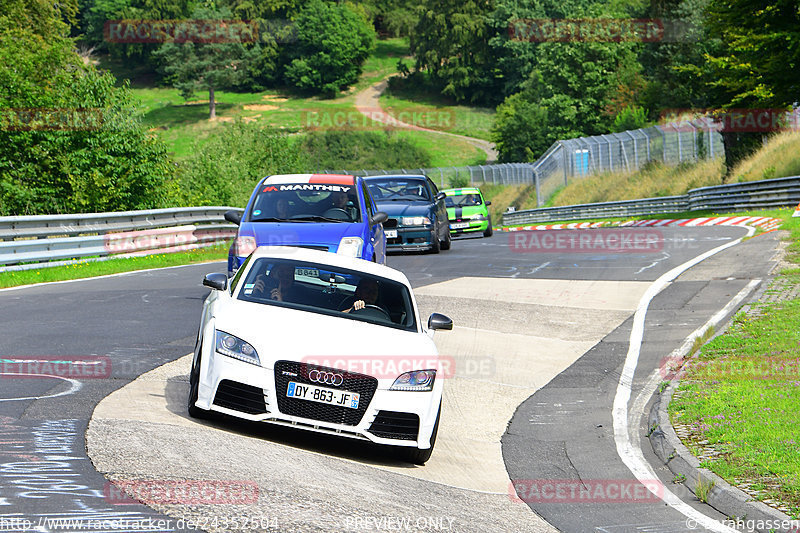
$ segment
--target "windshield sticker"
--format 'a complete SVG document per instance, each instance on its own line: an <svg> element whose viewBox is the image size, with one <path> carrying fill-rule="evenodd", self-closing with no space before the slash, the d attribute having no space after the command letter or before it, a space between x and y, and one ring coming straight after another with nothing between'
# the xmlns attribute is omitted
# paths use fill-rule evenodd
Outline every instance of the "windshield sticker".
<svg viewBox="0 0 800 533"><path fill-rule="evenodd" d="M260 215L262 211L260 210L254 210L253 213L254 216L256 216Z"/></svg>
<svg viewBox="0 0 800 533"><path fill-rule="evenodd" d="M263 192L302 191L342 192L346 193L350 191L352 187L340 185L324 184L283 184L281 185L271 185L264 187Z"/></svg>

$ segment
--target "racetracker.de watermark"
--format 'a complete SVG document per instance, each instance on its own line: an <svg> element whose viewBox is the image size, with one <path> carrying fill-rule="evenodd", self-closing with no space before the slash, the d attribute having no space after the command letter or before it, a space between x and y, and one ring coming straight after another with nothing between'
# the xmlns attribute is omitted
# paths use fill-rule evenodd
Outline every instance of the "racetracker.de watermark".
<svg viewBox="0 0 800 533"><path fill-rule="evenodd" d="M457 377L465 377L477 379L493 377L496 372L496 366L494 358L490 356L475 356L455 357L447 355L431 356L423 356L401 355L394 356L376 355L342 355L332 356L324 355L322 356L307 356L302 359L301 373L306 379L312 370L335 371L339 370L380 379L395 379L403 373L421 370L436 370L436 379L449 379Z"/></svg>
<svg viewBox="0 0 800 533"><path fill-rule="evenodd" d="M259 41L259 25L257 21L224 19L226 20L204 19L182 20L159 20L130 19L126 20L110 20L105 22L103 30L104 40L110 43L122 43L126 44L139 43L148 44L172 42L177 43L194 43L198 44L219 43L251 43Z"/></svg>
<svg viewBox="0 0 800 533"><path fill-rule="evenodd" d="M0 377L19 379L26 378L54 377L72 379L105 379L110 377L112 364L109 356L12 356L0 358Z"/></svg>
<svg viewBox="0 0 800 533"><path fill-rule="evenodd" d="M794 359L767 357L729 357L709 360L695 359L686 360L682 357L669 356L661 360L659 371L663 379L671 380L689 375L693 379L703 379L721 381L737 381L768 380L800 382L800 358Z"/></svg>
<svg viewBox="0 0 800 533"><path fill-rule="evenodd" d="M510 40L532 42L684 42L697 40L692 24L687 21L679 20L611 18L575 18L569 19L547 18L527 18L511 20L508 25L508 32Z"/></svg>
<svg viewBox="0 0 800 533"><path fill-rule="evenodd" d="M512 500L528 503L653 503L661 501L664 493L664 485L657 479L640 481L627 479L589 479L585 480L563 479L526 479L512 481L509 487L509 495Z"/></svg>
<svg viewBox="0 0 800 533"><path fill-rule="evenodd" d="M656 253L663 251L664 246L664 235L659 229L632 228L628 229L555 230L521 231L509 233L509 245L514 252L523 253Z"/></svg>
<svg viewBox="0 0 800 533"><path fill-rule="evenodd" d="M99 108L57 108L32 107L28 108L12 108L0 110L0 131L89 131L98 130L103 127L105 111Z"/></svg>
<svg viewBox="0 0 800 533"><path fill-rule="evenodd" d="M709 130L736 133L765 133L785 131L800 131L800 113L778 108L739 108L726 110L712 109L668 109L661 112L660 117L663 124L662 128L667 132L693 132Z"/></svg>
<svg viewBox="0 0 800 533"><path fill-rule="evenodd" d="M103 492L106 502L113 505L131 505L143 502L149 504L205 505L219 504L224 505L252 504L258 502L259 492L258 485L253 481L187 480L136 480L134 481L123 481L107 482L104 486Z"/></svg>
<svg viewBox="0 0 800 533"><path fill-rule="evenodd" d="M453 130L456 126L456 116L454 111L425 108L407 108L389 113L378 107L359 107L357 111L306 111L301 114L301 127L313 130L343 129L347 130L358 129L369 130L382 129L386 127L407 128L417 128L443 130Z"/></svg>

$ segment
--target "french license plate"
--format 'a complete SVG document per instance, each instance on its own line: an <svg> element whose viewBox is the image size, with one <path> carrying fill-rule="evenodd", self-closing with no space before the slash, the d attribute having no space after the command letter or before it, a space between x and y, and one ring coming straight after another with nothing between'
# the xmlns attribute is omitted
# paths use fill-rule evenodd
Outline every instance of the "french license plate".
<svg viewBox="0 0 800 533"><path fill-rule="evenodd" d="M317 269L301 268L296 268L295 271L296 275L317 278L319 277L319 272Z"/></svg>
<svg viewBox="0 0 800 533"><path fill-rule="evenodd" d="M398 234L397 230L385 230L385 234L387 238L395 238L399 235Z"/></svg>
<svg viewBox="0 0 800 533"><path fill-rule="evenodd" d="M460 229L467 228L469 227L469 223L465 222L460 222L462 223L456 223L450 224L450 228L453 229Z"/></svg>
<svg viewBox="0 0 800 533"><path fill-rule="evenodd" d="M359 394L352 392L326 388L289 381L286 396L330 405L357 409L359 402Z"/></svg>

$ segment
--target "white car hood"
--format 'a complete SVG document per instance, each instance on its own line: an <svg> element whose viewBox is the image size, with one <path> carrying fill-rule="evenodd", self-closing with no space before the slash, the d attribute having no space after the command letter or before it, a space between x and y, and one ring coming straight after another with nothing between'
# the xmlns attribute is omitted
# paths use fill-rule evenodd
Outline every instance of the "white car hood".
<svg viewBox="0 0 800 533"><path fill-rule="evenodd" d="M215 328L236 336L249 343L256 349L263 367L273 368L274 362L280 360L308 361L318 364L323 358L362 357L437 356L437 350L432 339L425 333L406 331L349 319L275 306L235 300L230 300L216 309Z"/></svg>

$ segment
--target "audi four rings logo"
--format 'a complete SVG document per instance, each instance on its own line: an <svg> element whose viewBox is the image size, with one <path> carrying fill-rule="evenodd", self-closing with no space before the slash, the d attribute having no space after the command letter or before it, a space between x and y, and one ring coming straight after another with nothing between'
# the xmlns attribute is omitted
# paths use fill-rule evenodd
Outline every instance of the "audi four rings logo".
<svg viewBox="0 0 800 533"><path fill-rule="evenodd" d="M329 372L322 371L314 369L309 372L308 377L310 381L319 383L323 384L327 384L335 386L340 386L343 382L343 375L337 373Z"/></svg>

